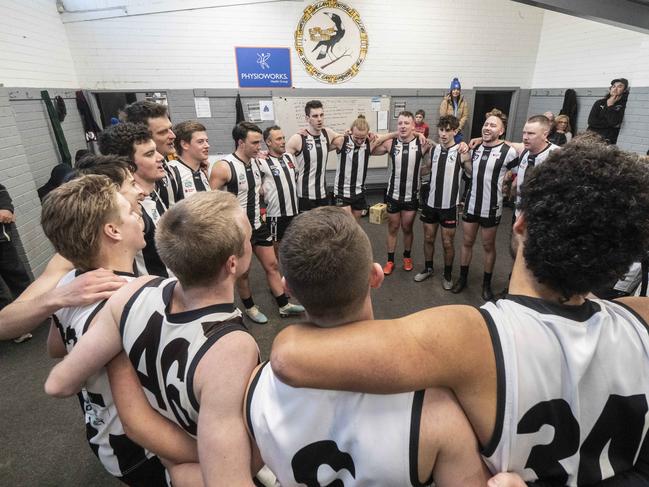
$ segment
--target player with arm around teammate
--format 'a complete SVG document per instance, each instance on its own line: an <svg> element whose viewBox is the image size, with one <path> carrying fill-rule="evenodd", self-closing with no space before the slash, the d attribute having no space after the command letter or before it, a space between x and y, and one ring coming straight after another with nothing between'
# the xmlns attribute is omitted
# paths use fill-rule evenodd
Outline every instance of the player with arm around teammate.
<svg viewBox="0 0 649 487"><path fill-rule="evenodd" d="M258 126L249 122L242 122L233 127L232 134L236 148L234 152L215 164L210 177L211 184L214 189L227 190L236 196L253 229L252 236L253 251L264 269L269 287L277 303L280 316L284 317L303 313L302 306L290 303L284 292L270 233L267 226L261 221L260 200L260 193L262 181L259 167L255 158L258 156L263 133ZM249 273L244 272L237 283L237 289L245 307L245 312L250 319L259 324L267 323L268 319L254 303L249 282Z"/></svg>
<svg viewBox="0 0 649 487"><path fill-rule="evenodd" d="M299 212L307 211L316 207L325 206L329 204L326 191L326 170L329 152L333 150L332 141L340 136L331 129L324 126L324 111L323 104L318 100L311 100L305 104L305 119L307 123L306 129L290 137L286 145L286 152L295 156L297 163L297 192L299 200Z"/></svg>
<svg viewBox="0 0 649 487"><path fill-rule="evenodd" d="M69 182L52 191L44 203L42 221L44 231L58 252L75 266L62 278L58 285L66 285L78 275L100 266L128 279L133 280L133 260L136 252L145 246L142 217L123 195L122 190L106 176L88 175ZM126 484L134 486L166 485L165 470L158 457L127 438L114 403L106 371L102 369L88 378L79 394L85 418L88 441L93 451L108 472ZM93 320L106 301L99 300L86 305L60 308L52 316L52 325L48 339L48 350L53 357L60 357L72 351L81 338L93 324ZM142 411L139 417L155 425L159 443L171 439L174 445L182 444L184 434L151 411ZM170 456L175 455L163 445L163 451ZM133 374L125 380L137 380Z"/></svg>
<svg viewBox="0 0 649 487"><path fill-rule="evenodd" d="M76 392L88 377L124 349L137 372L150 404L160 413L195 438L198 433L198 449L205 485L252 486L250 445L242 418L243 398L247 382L259 359L256 343L244 327L240 313L234 305L234 283L249 266L252 252L250 241L251 229L247 218L233 195L219 191L202 193L177 204L164 215L159 224L156 239L161 257L177 278L168 279L144 277L127 284L101 310L96 323L67 357L51 371L45 387L50 395L66 396Z"/></svg>
<svg viewBox="0 0 649 487"><path fill-rule="evenodd" d="M400 227L404 237L403 269L410 272L413 268L411 254L413 235L412 228L418 205L418 194L420 178L420 168L423 156L430 150L431 145L427 143L423 144L414 131L414 117L411 112L404 111L399 114L397 122L398 128L398 135L393 138L386 140L376 147L372 154L379 155L389 153L390 157L388 188L386 197L388 217L388 227L387 244L388 260L383 269L385 275L390 275L394 269L394 256Z"/></svg>
<svg viewBox="0 0 649 487"><path fill-rule="evenodd" d="M460 186L462 173L471 174L471 161L467 153L460 153L459 145L454 141L459 129L459 120L451 114L441 117L437 125L439 140L439 144L433 150L431 154L431 186L420 217L423 223L425 267L421 272L415 275L414 280L419 283L433 275L433 253L438 226L442 226L441 233L444 255L444 270L442 285L445 290L450 290L452 286L452 268L454 257L454 237L457 224L457 207L460 197Z"/></svg>
<svg viewBox="0 0 649 487"><path fill-rule="evenodd" d="M284 487L304 485L429 485L434 479L436 486L485 486L487 473L479 456L475 437L464 415L448 390L438 389L391 395L378 395L308 389L295 389L280 382L275 376L269 364L263 364L253 376L247 393L246 408L247 424L264 460ZM350 321L373 317L370 289L379 287L384 277L380 266L372 262L371 246L368 238L349 213L338 208L328 207L316 209L296 216L294 225L280 245L280 257L287 287L305 305L308 318L314 328L343 328Z"/></svg>
<svg viewBox="0 0 649 487"><path fill-rule="evenodd" d="M512 249L515 254L509 297L476 309L468 306L440 306L399 319L362 323L326 330L291 326L276 337L271 358L275 373L295 386L389 393L443 385L453 390L475 431L491 472L515 471L526 480L550 480L565 485L647 485L649 457L646 416L649 402L649 306L647 298L623 298L613 301L586 299L590 290L620 274L644 254L649 243L649 175L647 164L636 156L602 144L573 141L552 154L527 178L521 194L521 213L513 226ZM623 206L626 212L610 211Z"/></svg>
<svg viewBox="0 0 649 487"><path fill-rule="evenodd" d="M496 257L495 239L503 208L503 185L506 175L518 162L516 150L501 139L506 130L507 116L499 110L495 109L486 114L485 121L482 130L482 143L472 150L472 175L471 186L466 197L462 223L463 237L461 256L460 276L451 289L452 293L461 293L467 285L469 267L478 230L480 228L484 255L484 270L482 292L482 298L486 301L493 300L494 296L491 287L492 275Z"/></svg>
<svg viewBox="0 0 649 487"><path fill-rule="evenodd" d="M262 181L261 193L266 204L266 219L265 223L268 228L273 244L273 248L277 257L278 246L294 216L298 214L298 208L296 164L295 156L286 152L286 140L282 130L277 124L265 129L262 135L268 149L267 157L257 159Z"/></svg>

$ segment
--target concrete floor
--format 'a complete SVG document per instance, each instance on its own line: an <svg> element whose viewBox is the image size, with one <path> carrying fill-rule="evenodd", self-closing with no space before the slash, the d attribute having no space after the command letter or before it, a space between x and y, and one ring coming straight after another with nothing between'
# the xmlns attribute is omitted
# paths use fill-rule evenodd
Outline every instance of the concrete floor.
<svg viewBox="0 0 649 487"><path fill-rule="evenodd" d="M34 334L33 340L20 344L0 341L0 389L2 396L0 403L0 486L116 486L121 484L105 472L86 443L82 416L77 399L57 400L50 398L43 393L43 384L49 370L55 362L46 355L47 326L41 326ZM441 273L443 266L439 236L436 244L435 277L421 283L413 283L413 275L423 267L423 247L421 223L416 220L413 254L415 268L413 272L405 272L400 267L400 258L403 248L400 240L397 249L397 267L394 273L385 279L383 286L372 294L376 318L398 317L432 306L455 303L481 305L482 253L479 237L474 250L473 264L469 276L469 286L462 294L456 295L441 289ZM276 305L266 286L263 271L253 258L252 285L255 301L270 319L267 325L250 324L251 332L258 341L263 359L267 358L274 336L292 320L279 318ZM512 264L508 253L510 229L511 210L505 209L497 239L498 256L493 281L493 288L496 293L504 288ZM362 225L372 241L375 260L383 265L386 259L385 241L386 225L372 225L364 217ZM458 276L461 233L459 228L455 241L457 255L454 267L454 279Z"/></svg>

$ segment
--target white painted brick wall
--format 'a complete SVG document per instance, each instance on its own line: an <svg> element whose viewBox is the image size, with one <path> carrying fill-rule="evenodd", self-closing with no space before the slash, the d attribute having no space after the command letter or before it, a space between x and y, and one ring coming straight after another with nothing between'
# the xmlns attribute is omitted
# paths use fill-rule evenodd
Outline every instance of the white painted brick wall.
<svg viewBox="0 0 649 487"><path fill-rule="evenodd" d="M0 0L0 83L7 87L21 86L32 87L77 87L78 83L65 29L57 13L55 0Z"/></svg>
<svg viewBox="0 0 649 487"><path fill-rule="evenodd" d="M19 252L25 256L34 275L39 275L54 251L42 231L40 224L41 205L36 191L37 187L33 179L21 136L17 128L7 89L0 88L0 181L7 189L12 198L15 209L18 232L20 236L18 244Z"/></svg>
<svg viewBox="0 0 649 487"><path fill-rule="evenodd" d="M398 3L388 0L356 0L347 2L359 11L368 30L370 46L368 55L358 75L339 88L446 88L453 76L459 76L464 86L531 86L543 14L542 10L506 0L408 0ZM237 88L233 46L293 46L293 32L307 2L280 2L148 15L65 24L80 86L90 89L140 89ZM292 49L294 86L300 88L321 88L325 85L309 77Z"/></svg>
<svg viewBox="0 0 649 487"><path fill-rule="evenodd" d="M611 80L618 77L626 77L632 86L649 86L649 36L641 33L591 21L547 11L544 16L532 86L546 88L608 86Z"/></svg>

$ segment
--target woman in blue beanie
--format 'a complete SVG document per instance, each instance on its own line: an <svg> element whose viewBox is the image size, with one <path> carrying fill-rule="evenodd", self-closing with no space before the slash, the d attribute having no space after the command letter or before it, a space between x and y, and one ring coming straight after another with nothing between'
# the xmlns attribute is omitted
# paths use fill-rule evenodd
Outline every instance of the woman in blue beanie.
<svg viewBox="0 0 649 487"><path fill-rule="evenodd" d="M461 93L461 85L457 77L452 80L449 91L442 101L440 107L440 116L452 115L459 119L459 130L457 135L455 141L459 142L463 140L462 129L465 124L469 114L467 103Z"/></svg>

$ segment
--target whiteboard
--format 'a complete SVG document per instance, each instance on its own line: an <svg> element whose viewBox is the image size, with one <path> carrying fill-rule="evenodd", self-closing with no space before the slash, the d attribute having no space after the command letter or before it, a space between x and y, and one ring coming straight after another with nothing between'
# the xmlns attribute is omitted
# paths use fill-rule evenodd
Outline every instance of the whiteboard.
<svg viewBox="0 0 649 487"><path fill-rule="evenodd" d="M377 133L377 120L378 112L372 109L372 97L273 97L273 101L275 116L275 121L282 129L287 140L301 128L306 128L304 107L307 102L314 99L318 99L323 103L324 113L324 125L339 133L343 132L348 129L359 114L364 115L370 127L371 131ZM388 156L370 156L369 167L374 168L387 168ZM333 170L337 169L338 161L334 151L329 156L327 170ZM389 110L390 104L390 97L380 97L381 110Z"/></svg>

